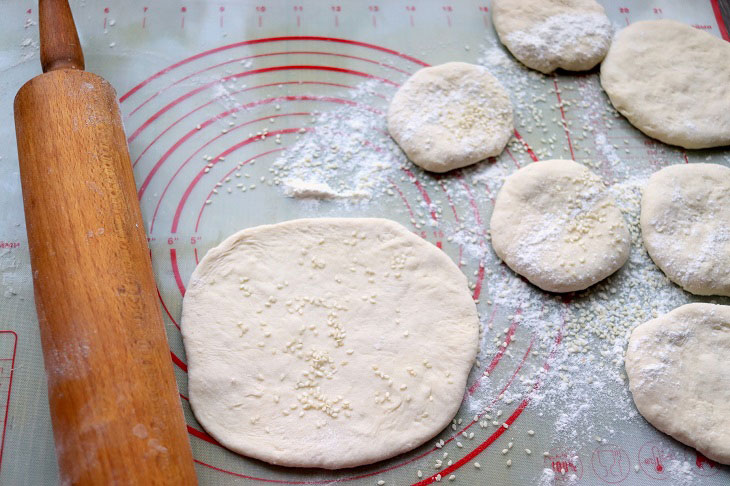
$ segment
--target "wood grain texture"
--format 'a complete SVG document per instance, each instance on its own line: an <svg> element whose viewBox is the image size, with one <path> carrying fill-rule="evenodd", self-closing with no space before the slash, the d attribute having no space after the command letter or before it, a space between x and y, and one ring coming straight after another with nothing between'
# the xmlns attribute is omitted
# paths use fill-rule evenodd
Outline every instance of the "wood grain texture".
<svg viewBox="0 0 730 486"><path fill-rule="evenodd" d="M43 72L47 72L57 69L76 69L83 70L85 66L83 54L70 8L67 0L39 0L40 59Z"/></svg>
<svg viewBox="0 0 730 486"><path fill-rule="evenodd" d="M21 177L37 309L48 381L50 407L62 484L177 485L196 485L194 466L160 310L124 132L113 88L100 77L80 70L59 69L35 78L22 87L15 100L15 118Z"/></svg>

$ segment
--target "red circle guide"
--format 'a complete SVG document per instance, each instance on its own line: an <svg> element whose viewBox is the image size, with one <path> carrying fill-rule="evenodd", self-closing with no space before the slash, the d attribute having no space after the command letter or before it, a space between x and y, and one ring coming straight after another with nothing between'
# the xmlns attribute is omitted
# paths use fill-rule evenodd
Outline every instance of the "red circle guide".
<svg viewBox="0 0 730 486"><path fill-rule="evenodd" d="M461 455L439 473L448 476L483 453L508 429L504 427L480 434L479 413L460 419L460 424L412 452L372 466L329 474L326 479L301 480L299 476L230 453L204 432L192 415L187 399L186 365L180 337L178 318L186 283L202 254L228 234L245 227L282 219L275 206L280 203L289 205L286 220L298 214L278 187L265 184L270 167L288 149L305 136L316 136L318 127L312 120L317 113L354 108L383 119L389 98L408 76L428 63L386 47L345 39L300 36L257 39L218 47L176 62L144 80L120 97L142 206L164 311L175 332L170 332L171 357L178 372L178 380L197 464L220 474L284 484L325 484L401 473L400 469L407 466L410 478L443 453L434 441L459 442ZM440 225L473 220L483 228L490 211L493 197L460 173L435 179L414 167L402 169L388 177L389 207L366 209L357 215L392 217L449 253L465 272L473 272L473 295L478 300L483 287L485 263L467 256L462 245L446 241ZM508 390L531 354L534 337L527 336L526 346L507 351L505 345L487 357L487 364L474 371L466 394L475 395L493 372L503 393ZM508 150L499 158L515 168L538 159L518 132L514 135L526 149L521 156ZM516 422L531 400L529 392L510 407L502 421L508 426ZM506 351L520 356L515 365L499 366ZM433 199L444 200L448 209L440 214L431 208ZM506 345L519 330L519 320L510 322ZM423 473L419 485L437 481L437 474ZM482 252L489 251L485 232L477 238ZM559 337L542 360L558 351ZM493 320L498 309L484 307ZM497 402L499 393L487 398L492 405ZM519 307L499 311L520 314ZM417 223L421 219L429 220L428 226ZM372 133L372 137L388 137L382 133ZM453 197L456 189L466 197ZM367 95L362 95L362 86L367 86ZM547 361L538 364L549 370ZM470 435L479 439L462 440Z"/></svg>
<svg viewBox="0 0 730 486"><path fill-rule="evenodd" d="M211 477L289 484L325 484L356 481L427 485L475 470L474 463L506 464L501 449L517 430L526 435L526 417L537 393L547 387L554 357L560 352L569 300L549 300L554 312L549 315L557 330L547 341L522 322L523 302L497 305L483 298L489 280L514 278L493 256L486 232L496 188L475 181L467 168L442 175L427 174L411 164L398 165L380 181L382 193L365 202L351 204L334 201L301 201L288 197L274 179L276 168L290 163L292 151L302 143L329 134L320 122L323 113L338 121L339 137L363 137L363 150L386 157L395 147L384 128L388 101L409 75L429 64L412 53L399 52L388 47L342 38L294 36L255 39L223 45L188 57L163 68L122 95L120 99L162 304L168 324L168 339L198 470ZM197 423L188 402L186 366L178 321L188 279L205 252L230 234L245 227L319 214L334 216L376 216L394 219L445 251L467 275L488 337L499 336L499 347L482 346L482 354L468 381L463 405L452 426L412 452L373 465L341 471L295 471L269 465L228 452ZM622 483L633 470L636 453L610 444L576 454L570 447L552 450L544 458L540 449L531 456L534 473L551 468L557 481L568 483L569 477L611 484ZM481 163L506 167L510 172L539 159L531 146L540 136L517 130L511 145L498 158ZM572 156L575 148L562 106L559 76L549 80L549 91L561 107L557 117L562 117L564 154ZM657 476L656 463L665 457L657 448L639 453L639 468L655 466L647 476ZM345 123L354 111L377 122L361 125ZM455 227L473 229L470 239L452 238ZM700 461L699 472L714 475L715 464ZM538 377L525 386L520 380L528 371Z"/></svg>

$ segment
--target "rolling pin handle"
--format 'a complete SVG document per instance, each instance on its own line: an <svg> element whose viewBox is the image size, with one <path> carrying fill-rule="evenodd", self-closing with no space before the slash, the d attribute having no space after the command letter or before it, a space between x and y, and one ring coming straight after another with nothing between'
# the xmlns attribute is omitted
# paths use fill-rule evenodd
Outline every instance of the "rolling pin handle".
<svg viewBox="0 0 730 486"><path fill-rule="evenodd" d="M67 0L39 0L40 59L43 72L47 72L60 69L70 69L85 70L84 58L71 11Z"/></svg>

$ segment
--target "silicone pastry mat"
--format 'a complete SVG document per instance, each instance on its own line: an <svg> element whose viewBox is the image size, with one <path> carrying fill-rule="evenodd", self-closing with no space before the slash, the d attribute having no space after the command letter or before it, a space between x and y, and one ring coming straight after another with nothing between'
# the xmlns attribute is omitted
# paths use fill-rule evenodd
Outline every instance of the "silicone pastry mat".
<svg viewBox="0 0 730 486"><path fill-rule="evenodd" d="M635 231L640 188L652 171L673 163L713 162L730 166L729 150L685 151L647 139L615 113L600 88L596 72L545 76L522 68L497 42L487 1L247 1L105 2L91 0L71 2L90 70L105 77L118 89L179 387L201 484L247 484L261 481L288 484L428 484L438 479L456 484L729 484L730 472L651 428L635 411L625 381L621 356L627 329L692 299L730 304L727 299L694 299L670 284L650 262ZM218 446L195 421L188 404L185 357L178 326L185 285L198 260L227 235L242 228L300 217L323 216L384 216L398 221L445 250L468 276L484 329L479 357L454 424L413 452L370 466L342 471L292 470L241 457ZM0 36L0 311L0 483L37 485L58 483L27 248L12 115L12 99L20 86L39 72L36 2L20 0L0 3L4 18ZM612 188L635 234L631 260L616 276L578 295L558 299L532 288L500 264L490 248L487 231L493 199L504 177L521 166L545 158L573 158L594 168ZM510 92L516 107L516 131L509 147L498 159L438 177L410 165L384 133L383 111L398 85L420 67L455 60L484 64ZM716 0L612 1L602 1L617 29L639 20L671 17L728 40ZM304 182L317 182L329 198L294 198Z"/></svg>

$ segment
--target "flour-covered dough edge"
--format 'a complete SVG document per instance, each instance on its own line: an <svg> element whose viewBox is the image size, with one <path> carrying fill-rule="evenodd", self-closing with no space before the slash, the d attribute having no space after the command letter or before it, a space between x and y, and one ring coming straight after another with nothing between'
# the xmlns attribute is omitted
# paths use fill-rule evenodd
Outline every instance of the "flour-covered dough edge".
<svg viewBox="0 0 730 486"><path fill-rule="evenodd" d="M533 172L555 170L561 173L578 171L599 178L586 167L572 160L553 159L538 162L526 166L507 177L497 195L490 223L491 244L496 254L511 270L527 279L531 283L548 292L563 293L581 291L603 280L618 271L628 260L631 248L629 231L624 219L613 198L605 188L602 201L610 203L616 211L623 242L614 262L601 271L597 271L593 274L585 274L579 279L573 279L525 264L515 257L515 253L519 253L520 239L515 233L519 225L515 221L516 215L512 213L519 203L521 185L518 181L524 177L535 177Z"/></svg>
<svg viewBox="0 0 730 486"><path fill-rule="evenodd" d="M636 128L648 136L668 144L690 149L699 149L730 145L730 61L730 43L688 25L668 19L635 22L617 33L601 66L599 80L615 109ZM667 36L656 55L658 58L675 50L672 44L682 39L681 49L692 47L698 50L691 58L697 58L701 56L704 66L686 74L682 72L682 60L677 56L665 58L669 66L655 67L650 71L653 77L666 77L669 83L674 84L681 80L685 82L671 90L640 72L648 54L652 53L642 41L657 36ZM691 110L696 110L704 116L713 111L712 119L699 128L693 123ZM697 86L698 77L706 76L706 86L698 93L691 93ZM683 100L683 106L675 105L678 100ZM667 96L676 98L668 101Z"/></svg>
<svg viewBox="0 0 730 486"><path fill-rule="evenodd" d="M690 185L698 179L713 177L722 182L725 177L726 184L730 187L730 168L719 164L694 163L667 166L652 174L643 192L641 201L640 226L644 245L651 259L667 277L686 291L698 295L718 295L730 297L730 281L727 276L728 261L723 269L723 260L714 252L707 257L715 258L715 262L710 262L702 268L689 273L689 268L698 264L690 261L693 252L703 253L700 245L694 246L692 241L686 241L685 253L674 254L664 243L653 223L654 219L662 213L667 213L675 202L673 188L668 185L670 178L678 178L686 186ZM726 242L729 235L720 235L715 235L718 242L724 237ZM716 207L718 211L727 210L727 207ZM676 220L674 224L682 224L686 221ZM730 191L726 195L730 200ZM725 269L724 282L722 273ZM730 227L730 219L726 223ZM684 237L680 234L677 239ZM706 208L707 212L713 208Z"/></svg>
<svg viewBox="0 0 730 486"><path fill-rule="evenodd" d="M262 225L242 230L229 236L217 246L209 250L197 266L190 278L185 296L192 295L199 285L203 285L208 268L208 264L234 249L240 240L249 237L259 231L277 227L312 223L319 224L335 223L346 220L355 224L377 225L382 231L391 231L406 239L416 247L420 247L443 264L443 268L452 274L453 278L461 281L468 297L469 311L463 320L475 323L472 330L474 346L471 353L463 356L464 370L453 375L458 381L456 389L464 390L470 372L478 352L479 317L475 305L468 292L468 280L450 258L441 250L406 229L401 225L391 220L380 218L302 218L269 225ZM292 461L287 454L268 454L257 448L255 443L240 443L235 440L230 440L226 434L219 431L220 427L215 423L208 423L198 412L198 404L192 389L196 386L198 362L189 355L187 356L189 401L193 414L206 431L226 448L242 455L277 465L292 467L316 467L326 469L340 469L365 465L388 459L410 451L422 445L446 428L461 407L461 393L444 412L441 420L436 422L431 432L414 437L412 441L398 449L383 453L373 446L354 457L344 457L332 460L330 456L320 459L317 463ZM189 331L185 326L186 314L190 309L183 304L181 332L184 341L190 338Z"/></svg>
<svg viewBox="0 0 730 486"><path fill-rule="evenodd" d="M513 108L509 95L503 85L483 66L460 62L449 62L443 64L421 68L402 85L391 100L386 117L388 132L412 163L430 172L442 173L475 164L483 160L500 155L506 146L513 133L514 127ZM414 95L420 87L429 83L437 84L444 79L473 76L477 70L485 80L487 85L495 94L495 103L503 105L502 111L507 111L506 120L495 120L495 132L491 140L469 149L463 149L458 142L446 145L433 134L423 129L417 134L410 134L405 121L413 118L413 113L409 110L410 104L406 98ZM435 143L425 143L426 139L437 138Z"/></svg>
<svg viewBox="0 0 730 486"><path fill-rule="evenodd" d="M492 16L494 25L501 43L506 47L518 61L530 68L549 75L559 68L569 71L586 71L592 69L602 61L608 51L613 34L613 27L605 12L603 6L593 0L573 0L566 2L531 0L494 0L492 4Z"/></svg>
<svg viewBox="0 0 730 486"><path fill-rule="evenodd" d="M681 409L681 405L671 402L666 406L662 401L666 398L644 390L647 378L654 384L657 380L649 378L665 365L659 356L652 353L656 335L660 333L674 333L674 340L687 339L684 331L691 326L695 332L703 326L720 325L724 327L725 337L725 349L712 348L707 350L724 359L712 364L714 366L728 366L726 357L730 351L730 313L730 306L704 303L691 303L678 307L668 313L639 325L632 331L627 347L625 358L625 366L634 403L643 417L658 430L697 450L707 457L719 463L730 465L730 415L724 417L724 429L721 423L702 421L702 414L712 412L700 398L691 402L692 409ZM670 383L674 393L681 392L687 386L687 382ZM703 317L708 314L716 316L715 323L706 322ZM702 374L705 369L694 369L691 374Z"/></svg>

